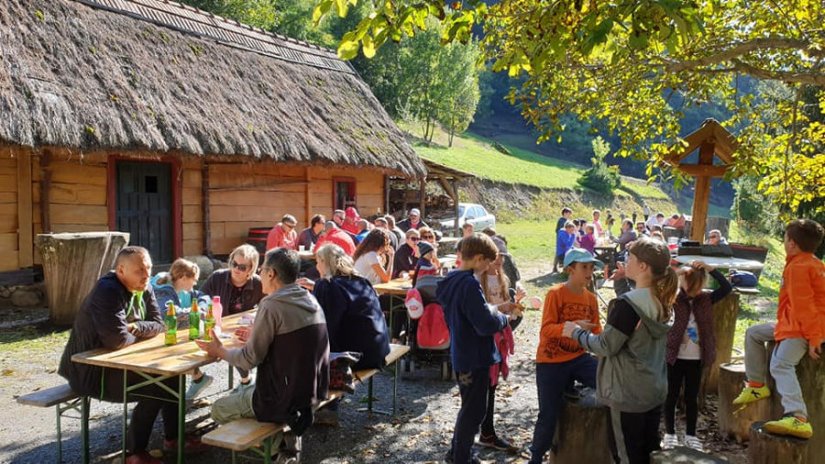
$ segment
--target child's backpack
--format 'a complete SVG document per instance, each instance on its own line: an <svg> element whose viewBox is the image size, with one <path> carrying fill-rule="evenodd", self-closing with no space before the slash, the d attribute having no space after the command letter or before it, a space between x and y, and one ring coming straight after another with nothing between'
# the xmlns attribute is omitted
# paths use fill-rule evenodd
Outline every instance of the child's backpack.
<svg viewBox="0 0 825 464"><path fill-rule="evenodd" d="M439 305L435 303L430 303L424 307L424 311L422 317L418 320L417 339L418 348L433 350L447 349L450 345L450 334L445 320L443 308Z"/></svg>
<svg viewBox="0 0 825 464"><path fill-rule="evenodd" d="M732 271L729 277L732 285L738 287L747 287L751 288L756 287L758 282L757 277L753 273L746 271Z"/></svg>
<svg viewBox="0 0 825 464"><path fill-rule="evenodd" d="M422 317L424 309L424 305L422 301L422 297L420 293L417 288L413 288L409 290L408 289L405 301L405 306L407 309L409 317L414 320Z"/></svg>

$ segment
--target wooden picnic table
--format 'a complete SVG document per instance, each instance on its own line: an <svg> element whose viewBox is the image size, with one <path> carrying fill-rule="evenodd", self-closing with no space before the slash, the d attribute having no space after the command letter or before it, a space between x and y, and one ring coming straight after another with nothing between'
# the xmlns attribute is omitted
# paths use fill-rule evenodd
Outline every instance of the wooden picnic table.
<svg viewBox="0 0 825 464"><path fill-rule="evenodd" d="M309 250L306 250L302 251L297 251L297 253L301 260L307 261L316 259L315 258L315 254L313 251Z"/></svg>
<svg viewBox="0 0 825 464"><path fill-rule="evenodd" d="M599 260L606 264L612 264L615 260L616 254L618 251L618 244L610 243L611 244L606 244L595 246L594 251L594 257Z"/></svg>
<svg viewBox="0 0 825 464"><path fill-rule="evenodd" d="M732 257L722 257L691 255L677 255L674 259L681 264L689 264L694 260L702 261L711 266L722 269L734 269L753 272L754 271L760 271L764 268L764 264L758 261Z"/></svg>
<svg viewBox="0 0 825 464"><path fill-rule="evenodd" d="M401 278L395 278L386 283L377 284L373 285L374 288L379 295L383 295L406 296L408 290L412 289L412 280L408 278L407 279Z"/></svg>
<svg viewBox="0 0 825 464"><path fill-rule="evenodd" d="M177 462L184 463L185 427L185 376L194 369L216 362L218 358L211 358L196 345L194 341L188 341L188 330L178 330L177 345L166 346L164 342L165 334L161 333L154 337L128 346L119 350L95 349L72 356L73 362L124 371L123 433L122 452L124 463L126 456L126 444L125 437L128 421L128 408L127 397L130 392L134 392L148 385L159 384L172 377L178 377L178 392L169 391L178 405L178 439ZM230 334L229 338L220 338L226 348L237 348L243 346L243 342L233 336L235 330L244 325L241 319L248 315L254 320L256 309L222 318L222 334ZM135 386L129 386L126 381L128 370L138 374L146 380ZM88 422L81 427L88 428Z"/></svg>

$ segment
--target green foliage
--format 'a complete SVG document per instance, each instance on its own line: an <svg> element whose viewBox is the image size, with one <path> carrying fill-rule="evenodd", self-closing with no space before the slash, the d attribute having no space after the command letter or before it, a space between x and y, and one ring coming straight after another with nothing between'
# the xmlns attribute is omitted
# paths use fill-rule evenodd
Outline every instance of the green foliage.
<svg viewBox="0 0 825 464"><path fill-rule="evenodd" d="M278 12L275 0L182 0L180 2L212 13L217 15L236 20L245 24L261 28L265 30L270 30L277 24L278 18Z"/></svg>
<svg viewBox="0 0 825 464"><path fill-rule="evenodd" d="M756 189L760 180L752 176L744 176L734 181L735 195L733 204L731 208L731 217L738 221L740 229L746 232L768 234L775 234L782 230L782 225L778 218L778 207L770 198Z"/></svg>
<svg viewBox="0 0 825 464"><path fill-rule="evenodd" d="M604 194L609 197L613 196L615 190L619 188L621 184L621 178L618 166L607 166L605 159L610 151L610 145L600 137L596 137L592 142L592 146L594 155L591 159L591 167L587 170L578 178L577 183L583 187Z"/></svg>

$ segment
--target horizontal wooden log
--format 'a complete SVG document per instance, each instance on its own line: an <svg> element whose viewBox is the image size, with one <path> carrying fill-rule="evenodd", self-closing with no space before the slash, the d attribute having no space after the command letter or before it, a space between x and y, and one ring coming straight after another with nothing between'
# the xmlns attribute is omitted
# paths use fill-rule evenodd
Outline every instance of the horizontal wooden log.
<svg viewBox="0 0 825 464"><path fill-rule="evenodd" d="M728 460L719 458L710 454L684 447L677 447L670 450L662 450L651 453L650 464L721 464L729 462Z"/></svg>
<svg viewBox="0 0 825 464"><path fill-rule="evenodd" d="M750 438L748 448L749 464L803 464L819 462L823 456L810 454L809 445L810 441L791 437L775 435L765 432L762 428L763 422L755 422L750 429Z"/></svg>
<svg viewBox="0 0 825 464"><path fill-rule="evenodd" d="M0 214L0 233L16 233L18 228L17 223L18 218L15 210L15 214Z"/></svg>
<svg viewBox="0 0 825 464"><path fill-rule="evenodd" d="M75 205L70 207L52 207L50 211L52 227L56 230L57 226L61 224L108 224L108 211L106 206L86 205Z"/></svg>
<svg viewBox="0 0 825 464"><path fill-rule="evenodd" d="M17 192L16 172L11 172L12 170L7 171L0 171L0 192Z"/></svg>
<svg viewBox="0 0 825 464"><path fill-rule="evenodd" d="M3 252L2 257L0 260L0 271L14 271L20 269L19 262L19 254L17 250L13 251L9 251Z"/></svg>
<svg viewBox="0 0 825 464"><path fill-rule="evenodd" d="M18 233L0 233L0 255L6 252L18 251Z"/></svg>
<svg viewBox="0 0 825 464"><path fill-rule="evenodd" d="M0 204L16 204L17 202L17 192L0 192Z"/></svg>
<svg viewBox="0 0 825 464"><path fill-rule="evenodd" d="M202 196L200 188L196 188L184 187L182 190L182 205L200 205Z"/></svg>
<svg viewBox="0 0 825 464"><path fill-rule="evenodd" d="M103 165L96 166L84 164L82 165L75 162L53 161L49 165L52 175L52 183L76 184L101 186L105 188L107 184L107 168Z"/></svg>

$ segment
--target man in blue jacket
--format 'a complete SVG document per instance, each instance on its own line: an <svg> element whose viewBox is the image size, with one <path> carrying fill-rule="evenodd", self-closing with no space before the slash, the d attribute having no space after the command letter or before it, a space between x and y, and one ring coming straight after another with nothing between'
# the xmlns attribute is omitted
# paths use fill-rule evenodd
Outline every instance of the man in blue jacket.
<svg viewBox="0 0 825 464"><path fill-rule="evenodd" d="M503 329L511 317L516 318L517 306L511 302L494 306L487 304L480 284L475 275L486 270L497 257L497 247L490 237L483 234L475 234L462 240L458 249L462 262L460 270L449 274L438 286L435 296L443 308L451 336L451 361L455 371L461 398L461 406L457 418L451 448L446 457L446 461L463 464L480 462L472 452L472 444L486 413L489 383L489 367L500 360L500 355L494 343L493 335Z"/></svg>

